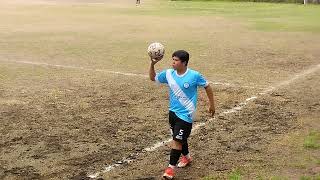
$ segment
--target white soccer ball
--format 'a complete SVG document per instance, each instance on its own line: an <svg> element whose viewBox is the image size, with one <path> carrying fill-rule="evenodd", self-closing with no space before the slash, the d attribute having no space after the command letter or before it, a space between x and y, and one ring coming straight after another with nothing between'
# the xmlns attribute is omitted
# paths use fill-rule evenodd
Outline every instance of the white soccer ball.
<svg viewBox="0 0 320 180"><path fill-rule="evenodd" d="M150 44L147 50L149 56L153 59L155 59L159 60L163 58L165 51L164 47L161 43L155 42L151 44Z"/></svg>

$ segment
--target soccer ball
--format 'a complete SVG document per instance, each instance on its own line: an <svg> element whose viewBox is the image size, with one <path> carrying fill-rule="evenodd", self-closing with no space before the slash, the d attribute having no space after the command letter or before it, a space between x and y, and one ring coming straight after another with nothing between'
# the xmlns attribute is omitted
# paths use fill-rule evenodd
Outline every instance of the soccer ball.
<svg viewBox="0 0 320 180"><path fill-rule="evenodd" d="M164 47L161 43L155 42L151 44L150 44L147 50L149 56L153 59L159 60L163 58L165 51Z"/></svg>

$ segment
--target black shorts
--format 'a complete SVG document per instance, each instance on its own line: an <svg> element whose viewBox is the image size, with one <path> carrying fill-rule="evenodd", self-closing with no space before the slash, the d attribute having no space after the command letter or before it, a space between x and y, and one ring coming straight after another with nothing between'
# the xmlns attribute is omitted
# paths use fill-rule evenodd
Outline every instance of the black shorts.
<svg viewBox="0 0 320 180"><path fill-rule="evenodd" d="M170 127L172 134L173 139L182 143L182 144L187 143L187 139L189 136L191 132L192 127L192 123L189 123L179 118L174 112L170 111L169 112L169 121Z"/></svg>

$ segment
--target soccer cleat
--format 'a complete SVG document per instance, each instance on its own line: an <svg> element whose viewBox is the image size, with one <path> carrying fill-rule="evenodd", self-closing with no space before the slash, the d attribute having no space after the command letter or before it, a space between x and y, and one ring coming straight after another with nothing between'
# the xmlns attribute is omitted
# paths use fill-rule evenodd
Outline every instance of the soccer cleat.
<svg viewBox="0 0 320 180"><path fill-rule="evenodd" d="M164 174L163 173L163 178L167 180L169 180L173 179L174 175L174 169L170 167L167 167Z"/></svg>
<svg viewBox="0 0 320 180"><path fill-rule="evenodd" d="M181 168L185 167L189 164L190 164L192 160L190 156L190 158L185 157L187 156L182 156L177 166L177 167Z"/></svg>

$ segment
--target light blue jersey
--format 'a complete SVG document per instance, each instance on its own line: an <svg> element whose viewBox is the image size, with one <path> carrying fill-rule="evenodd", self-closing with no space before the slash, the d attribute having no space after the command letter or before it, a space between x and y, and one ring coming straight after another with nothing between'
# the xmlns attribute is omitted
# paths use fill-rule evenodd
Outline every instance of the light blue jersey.
<svg viewBox="0 0 320 180"><path fill-rule="evenodd" d="M172 69L168 69L156 74L155 78L157 82L162 83L168 84L170 91L170 105L169 110L174 112L179 118L187 122L192 123L194 114L196 110L198 93L197 94L197 90L198 86L203 87L208 87L208 81L198 72L188 68L186 72L182 75L178 75L176 70Z"/></svg>

